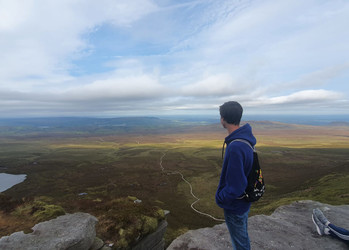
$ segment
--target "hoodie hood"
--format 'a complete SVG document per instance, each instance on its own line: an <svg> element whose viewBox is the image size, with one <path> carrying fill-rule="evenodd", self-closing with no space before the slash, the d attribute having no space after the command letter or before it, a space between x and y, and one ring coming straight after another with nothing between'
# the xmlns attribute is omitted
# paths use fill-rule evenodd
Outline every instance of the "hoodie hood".
<svg viewBox="0 0 349 250"><path fill-rule="evenodd" d="M225 138L225 142L227 145L232 141L238 139L242 139L247 141L254 147L256 144L256 139L252 133L252 129L250 125L248 123L240 127Z"/></svg>
<svg viewBox="0 0 349 250"><path fill-rule="evenodd" d="M224 156L224 152L225 144L228 145L234 140L238 139L242 139L248 141L251 145L253 148L256 144L256 139L252 133L252 128L248 123L240 127L225 138L222 149L222 160Z"/></svg>

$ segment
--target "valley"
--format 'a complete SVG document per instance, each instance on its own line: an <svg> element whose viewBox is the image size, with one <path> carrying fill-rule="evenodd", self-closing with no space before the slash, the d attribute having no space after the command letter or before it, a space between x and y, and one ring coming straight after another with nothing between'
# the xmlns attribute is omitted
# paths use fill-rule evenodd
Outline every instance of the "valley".
<svg viewBox="0 0 349 250"><path fill-rule="evenodd" d="M217 123L205 123L201 124L162 120L133 120L133 122L118 119L117 124L92 125L96 122L65 127L61 127L9 126L2 130L0 141L0 161L1 171L11 174L26 174L28 179L2 193L13 199L29 201L36 199L41 199L60 206L67 212L84 211L97 216L101 222L97 232L103 239L108 239L109 235L104 222L104 217L111 205L111 201L133 197L142 201L142 209L159 208L170 211L166 218L169 224L166 235L167 243L171 242L174 238L188 230L215 225L220 222L194 211L191 207L217 218L223 218L222 210L215 205L214 196L219 179L222 161L221 156L222 145L226 132ZM266 194L261 200L253 205L250 215L259 214L269 214L278 206L302 199L311 199L330 204L349 204L349 188L346 184L349 180L349 126L320 126L298 125L263 121L251 122L257 141L257 149L267 186ZM0 237L23 228L29 229L35 221L23 222L21 217L13 211L9 214L0 211ZM199 200L192 196L190 185L193 193Z"/></svg>

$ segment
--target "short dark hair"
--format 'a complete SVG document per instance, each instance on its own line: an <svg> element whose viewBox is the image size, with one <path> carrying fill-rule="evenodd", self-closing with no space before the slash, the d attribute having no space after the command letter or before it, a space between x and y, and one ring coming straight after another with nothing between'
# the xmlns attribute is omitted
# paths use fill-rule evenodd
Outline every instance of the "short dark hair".
<svg viewBox="0 0 349 250"><path fill-rule="evenodd" d="M240 123L243 111L243 109L241 105L238 102L234 101L228 101L230 102L226 102L222 105L219 108L221 118L223 118L226 122L230 124L239 125Z"/></svg>

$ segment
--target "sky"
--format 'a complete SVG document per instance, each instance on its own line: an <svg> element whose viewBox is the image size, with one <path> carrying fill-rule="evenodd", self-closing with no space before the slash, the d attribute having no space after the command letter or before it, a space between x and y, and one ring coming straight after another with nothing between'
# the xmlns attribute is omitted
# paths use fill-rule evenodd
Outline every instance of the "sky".
<svg viewBox="0 0 349 250"><path fill-rule="evenodd" d="M100 117L133 116L217 114L220 105L227 101L233 100L241 103L245 114L258 114L349 115L349 0L282 0L131 0L0 0L0 117L96 116Z"/></svg>

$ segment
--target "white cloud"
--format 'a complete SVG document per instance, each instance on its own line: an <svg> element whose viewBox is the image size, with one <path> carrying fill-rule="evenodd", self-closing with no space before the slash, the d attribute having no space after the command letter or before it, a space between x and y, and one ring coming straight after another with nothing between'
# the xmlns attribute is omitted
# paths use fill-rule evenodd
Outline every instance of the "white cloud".
<svg viewBox="0 0 349 250"><path fill-rule="evenodd" d="M247 90L247 86L243 86L242 84L236 82L231 75L225 74L220 74L218 75L210 75L206 76L201 80L192 84L189 84L183 87L181 92L183 96L218 96L237 95Z"/></svg>
<svg viewBox="0 0 349 250"><path fill-rule="evenodd" d="M316 90L305 90L293 93L289 95L273 97L260 97L258 100L250 102L250 105L287 105L291 104L300 105L305 105L310 103L313 104L323 103L336 101L343 98L343 94L331 91L320 89Z"/></svg>
<svg viewBox="0 0 349 250"><path fill-rule="evenodd" d="M188 1L181 5L177 1L127 0L76 1L32 0L0 0L0 89L1 103L0 112L26 110L31 108L37 112L77 112L83 110L98 113L108 111L114 104L118 110L163 108L167 110L211 109L230 99L238 100L250 108L277 107L282 113L286 106L291 107L320 104L326 106L322 110L335 110L340 102L346 107L349 99L348 78L349 31L346 26L349 13L349 3L345 1L290 0L286 1ZM98 74L98 65L111 70ZM74 74L81 68L82 75ZM89 66L83 65L89 59ZM104 42L99 44L95 40Z"/></svg>
<svg viewBox="0 0 349 250"><path fill-rule="evenodd" d="M155 99L162 98L167 95L167 89L159 83L157 79L147 75L143 75L133 76L132 75L125 77L113 77L102 80L98 80L88 84L75 87L69 89L61 94L65 97L62 99L73 101L88 101L88 100L93 102L97 100L101 101L105 101L114 99L121 100L145 100L150 98Z"/></svg>
<svg viewBox="0 0 349 250"><path fill-rule="evenodd" d="M344 76L345 78L349 70L349 63L334 65L324 68L319 69L302 74L296 75L297 78L286 82L272 82L269 84L258 88L257 95L264 95L272 93L275 95L288 93L307 88L316 88L314 89L323 88L329 88L335 91L342 91L348 89L345 81L340 81L339 79Z"/></svg>
<svg viewBox="0 0 349 250"><path fill-rule="evenodd" d="M245 2L237 6L235 10L202 29L198 34L187 39L173 56L184 62L182 69L187 70L188 74L198 71L197 66L203 65L205 70L209 67L213 70L226 73L239 78L265 85L270 83L275 84L282 82L289 82L310 72L347 63L347 58L343 54L349 54L349 32L345 27L349 9L349 5L342 1L334 3L313 1L280 1ZM312 15L312 20L305 19L308 15Z"/></svg>
<svg viewBox="0 0 349 250"><path fill-rule="evenodd" d="M1 54L0 63L0 80L17 78L32 77L36 77L48 79L57 75L68 74L67 70L71 67L71 59L77 56L86 49L89 49L90 45L85 39L83 35L89 32L93 32L100 25L106 22L119 26L128 26L148 14L156 10L156 6L152 2L147 0L125 1L114 1L110 0L92 1L76 1L64 0L60 1L48 0L50 1L42 0L33 1L7 0L0 3L0 15L2 19L0 29L0 50Z"/></svg>
<svg viewBox="0 0 349 250"><path fill-rule="evenodd" d="M327 85L332 79L336 78L345 72L349 71L349 63L344 63L346 64L337 65L315 71L316 72L311 72L303 76L299 79L295 81L289 83L285 86L283 87L287 87L288 84L289 86L290 87L302 87L315 86L319 87L325 85Z"/></svg>

